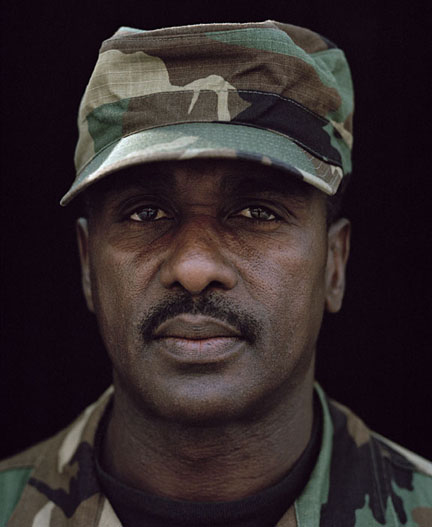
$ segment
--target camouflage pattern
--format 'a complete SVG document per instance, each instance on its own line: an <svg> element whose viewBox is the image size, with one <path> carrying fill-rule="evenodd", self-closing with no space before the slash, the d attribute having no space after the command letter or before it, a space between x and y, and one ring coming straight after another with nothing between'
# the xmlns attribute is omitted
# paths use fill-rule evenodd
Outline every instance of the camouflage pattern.
<svg viewBox="0 0 432 527"><path fill-rule="evenodd" d="M79 137L75 158L77 178L61 202L63 206L89 185L110 173L130 165L146 162L203 157L240 158L278 167L306 181L330 195L335 193L343 176L351 171L353 90L349 68L344 53L328 40L310 30L273 21L257 23L237 24L208 24L147 31L123 27L102 44L97 63L81 102L78 119Z"/></svg>
<svg viewBox="0 0 432 527"><path fill-rule="evenodd" d="M432 523L432 463L370 431L350 410L327 398L320 387L316 385L323 413L323 435L320 453L309 481L302 494L277 523L277 527L362 527L387 526L430 527ZM17 527L119 527L121 524L108 501L101 492L95 473L93 450L96 429L113 393L111 387L96 403L91 406L69 427L54 437L0 464L0 526Z"/></svg>

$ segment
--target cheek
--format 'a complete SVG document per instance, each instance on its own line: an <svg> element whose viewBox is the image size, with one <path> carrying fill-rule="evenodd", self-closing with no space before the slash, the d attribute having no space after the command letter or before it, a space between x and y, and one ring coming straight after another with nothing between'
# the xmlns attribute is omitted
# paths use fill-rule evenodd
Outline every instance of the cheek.
<svg viewBox="0 0 432 527"><path fill-rule="evenodd" d="M138 265L137 259L127 252L115 251L109 247L93 252L94 256L91 260L91 271L92 293L95 306L95 311L102 337L109 352L114 349L123 348L127 343L132 341L134 329L138 322L137 317L140 307L145 303L144 298L145 293L144 286L148 279L146 272L151 268L145 264Z"/></svg>
<svg viewBox="0 0 432 527"><path fill-rule="evenodd" d="M257 244L249 248L249 254L243 278L248 294L256 301L264 306L270 321L270 334L285 342L294 339L304 342L310 340L314 343L318 334L324 309L325 293L325 280L326 248L322 237L310 237L305 239L289 240L278 243Z"/></svg>

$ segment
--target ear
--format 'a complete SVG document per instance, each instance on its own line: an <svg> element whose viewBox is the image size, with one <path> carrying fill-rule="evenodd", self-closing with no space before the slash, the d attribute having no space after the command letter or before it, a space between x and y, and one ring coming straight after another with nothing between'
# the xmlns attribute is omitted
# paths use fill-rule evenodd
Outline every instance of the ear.
<svg viewBox="0 0 432 527"><path fill-rule="evenodd" d="M334 313L338 312L341 307L345 289L345 274L346 266L349 254L351 226L349 221L345 218L341 218L330 226L328 233L328 249L325 281L326 289L325 303L327 311Z"/></svg>
<svg viewBox="0 0 432 527"><path fill-rule="evenodd" d="M77 220L76 225L77 240L79 249L81 268L82 286L88 309L92 312L94 312L94 306L92 297L90 272L89 257L89 235L88 222L86 218L81 217Z"/></svg>

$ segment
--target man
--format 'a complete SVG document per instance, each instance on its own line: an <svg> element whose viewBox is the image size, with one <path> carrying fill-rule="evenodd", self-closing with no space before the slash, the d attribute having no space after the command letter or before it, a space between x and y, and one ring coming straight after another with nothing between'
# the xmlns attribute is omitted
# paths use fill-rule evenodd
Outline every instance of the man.
<svg viewBox="0 0 432 527"><path fill-rule="evenodd" d="M86 208L77 225L84 295L89 309L95 313L113 368L113 386L73 424L53 438L5 462L0 467L2 521L10 526L192 526L317 526L430 525L432 521L432 468L429 462L375 434L346 408L329 400L314 379L315 349L324 311L337 312L343 300L350 231L349 221L338 217L337 204L351 168L353 89L345 56L331 42L304 28L268 21L263 23L204 25L146 31L124 28L103 43L97 64L82 101L79 118L80 135L76 153L77 178L62 201L63 206L80 195Z"/></svg>

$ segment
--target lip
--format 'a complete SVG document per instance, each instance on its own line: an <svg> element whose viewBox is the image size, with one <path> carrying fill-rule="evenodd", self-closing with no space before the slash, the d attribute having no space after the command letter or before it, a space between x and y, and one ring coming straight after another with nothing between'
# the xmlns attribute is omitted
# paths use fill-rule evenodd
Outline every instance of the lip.
<svg viewBox="0 0 432 527"><path fill-rule="evenodd" d="M237 330L224 322L209 317L197 315L182 314L161 324L154 333L155 342L159 350L176 362L187 364L213 364L231 359L241 351L245 344L245 340Z"/></svg>
<svg viewBox="0 0 432 527"><path fill-rule="evenodd" d="M158 351L163 353L167 357L177 363L199 365L220 363L229 361L239 354L245 345L245 341L241 339L228 337L221 337L206 339L183 339L174 337L166 337L156 341L158 347Z"/></svg>
<svg viewBox="0 0 432 527"><path fill-rule="evenodd" d="M155 338L173 338L193 340L213 339L221 337L236 338L242 338L241 333L227 323L221 321L207 316L199 315L182 314L175 317L164 322L158 327L154 333Z"/></svg>

